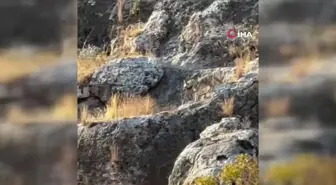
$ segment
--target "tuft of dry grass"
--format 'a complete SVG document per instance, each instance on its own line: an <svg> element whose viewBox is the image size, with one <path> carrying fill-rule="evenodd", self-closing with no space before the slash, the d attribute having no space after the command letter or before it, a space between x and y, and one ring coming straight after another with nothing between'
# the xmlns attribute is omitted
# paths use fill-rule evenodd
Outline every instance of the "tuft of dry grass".
<svg viewBox="0 0 336 185"><path fill-rule="evenodd" d="M286 57L292 57L298 54L298 48L292 45L283 45L278 49L280 50L280 54Z"/></svg>
<svg viewBox="0 0 336 185"><path fill-rule="evenodd" d="M301 79L311 74L312 74L320 69L322 62L318 62L318 56L306 56L308 57L298 58L293 60L292 63L291 67L292 69L291 78L294 79Z"/></svg>
<svg viewBox="0 0 336 185"><path fill-rule="evenodd" d="M250 61L252 61L257 58L257 50L253 51L249 48L231 47L229 47L229 54L232 56L236 56L236 59L234 60L235 64L235 73L231 78L231 82L236 82L242 77L246 74L250 72L252 69L254 64Z"/></svg>
<svg viewBox="0 0 336 185"><path fill-rule="evenodd" d="M46 122L46 123L54 121L73 121L77 119L77 98L75 95L69 94L71 95L66 95L51 108L50 109L46 109L33 111L28 111L19 106L12 106L9 110L8 114L6 115L6 119L9 123L18 124L24 124L34 122Z"/></svg>
<svg viewBox="0 0 336 185"><path fill-rule="evenodd" d="M108 62L107 55L103 54L97 56L93 59L78 58L77 61L77 78L78 84L84 84L88 83L88 82L95 71Z"/></svg>
<svg viewBox="0 0 336 185"><path fill-rule="evenodd" d="M114 58L119 58L136 57L146 55L150 55L150 53L143 53L137 52L135 47L133 43L135 38L141 34L143 32L145 25L144 23L136 23L138 24L133 24L128 26L124 29L120 30L119 34L117 38L116 43L111 44L111 57Z"/></svg>
<svg viewBox="0 0 336 185"><path fill-rule="evenodd" d="M235 74L234 78L238 80L239 78L240 80L241 76L242 78L245 72L246 60L242 59L243 58L239 58L235 60L236 65Z"/></svg>
<svg viewBox="0 0 336 185"><path fill-rule="evenodd" d="M222 110L224 115L231 116L233 115L234 111L234 97L231 98L226 100L225 100L222 106Z"/></svg>
<svg viewBox="0 0 336 185"><path fill-rule="evenodd" d="M138 24L130 25L125 29L121 30L117 40L115 44L111 44L111 52L110 57L105 53L98 54L94 59L90 58L84 58L82 57L77 59L77 79L79 84L86 84L90 79L95 71L101 67L109 61L109 60L123 58L143 56L148 56L148 53L144 53L136 52L134 47L133 42L136 37L142 33L144 26L143 22Z"/></svg>
<svg viewBox="0 0 336 185"><path fill-rule="evenodd" d="M287 97L283 97L285 98L273 99L266 102L266 116L273 117L282 117L288 115L290 103L290 99Z"/></svg>
<svg viewBox="0 0 336 185"><path fill-rule="evenodd" d="M3 50L0 51L0 68L3 69L0 74L0 83L7 83L9 82L30 74L39 70L43 67L47 67L48 66L53 65L59 62L61 57L66 57L71 58L76 56L77 38L72 38L62 42L63 51L61 54L57 53L51 49L43 49L25 46L26 47L21 47Z"/></svg>
<svg viewBox="0 0 336 185"><path fill-rule="evenodd" d="M86 124L88 124L94 122L106 122L116 120L122 118L126 118L143 115L146 115L154 113L156 108L156 102L149 96L142 97L126 98L122 98L117 95L113 95L115 96L112 96L109 102L108 102L106 110L102 113L96 116L93 115L89 112L87 107L84 107L82 111L81 112L81 123Z"/></svg>
<svg viewBox="0 0 336 185"><path fill-rule="evenodd" d="M231 79L232 82L236 82L246 74L251 71L252 67L252 64L250 64L251 60L251 57L248 55L247 55L244 57L235 59L235 72Z"/></svg>
<svg viewBox="0 0 336 185"><path fill-rule="evenodd" d="M28 75L38 70L42 67L49 66L47 65L52 65L58 62L59 56L49 53L35 54L37 55L29 56L21 55L13 51L2 54L0 57L0 68L3 69L0 74L0 83L7 83L11 81L26 75Z"/></svg>

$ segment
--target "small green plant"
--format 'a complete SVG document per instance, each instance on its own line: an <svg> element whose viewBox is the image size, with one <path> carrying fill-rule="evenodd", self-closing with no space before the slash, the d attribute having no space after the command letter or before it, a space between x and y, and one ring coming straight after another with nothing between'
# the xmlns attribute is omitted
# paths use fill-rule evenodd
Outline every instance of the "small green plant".
<svg viewBox="0 0 336 185"><path fill-rule="evenodd" d="M195 178L194 185L218 185L218 180L214 177L208 176L210 177L200 177L196 179Z"/></svg>
<svg viewBox="0 0 336 185"><path fill-rule="evenodd" d="M138 15L140 12L140 0L134 0L134 2L131 10L131 14L134 15Z"/></svg>
<svg viewBox="0 0 336 185"><path fill-rule="evenodd" d="M246 154L241 154L243 155L238 156L235 162L231 164L226 165L223 169L220 179L226 184L245 185L259 185L259 172L258 163L257 159L252 158L250 157Z"/></svg>
<svg viewBox="0 0 336 185"><path fill-rule="evenodd" d="M336 184L336 160L332 158L324 158L305 154L307 155L300 155L296 157L292 160L288 162L282 164L278 164L271 167L266 173L264 181L268 184L275 184L284 185L288 184L295 185L316 185L314 184L332 185Z"/></svg>
<svg viewBox="0 0 336 185"><path fill-rule="evenodd" d="M196 179L195 178L194 185L218 185L222 184L229 185L259 185L259 172L258 163L257 159L253 158L252 158L246 154L242 154L237 157L237 158L234 163L231 164L227 164L223 169L221 173L220 177L200 177Z"/></svg>

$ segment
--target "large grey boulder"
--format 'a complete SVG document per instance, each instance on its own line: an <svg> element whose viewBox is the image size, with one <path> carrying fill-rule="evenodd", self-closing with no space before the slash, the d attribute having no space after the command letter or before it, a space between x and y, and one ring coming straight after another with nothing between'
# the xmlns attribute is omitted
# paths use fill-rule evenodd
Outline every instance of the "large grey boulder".
<svg viewBox="0 0 336 185"><path fill-rule="evenodd" d="M72 61L67 61L65 60L50 66L44 67L35 72L30 74L14 80L5 84L1 84L0 87L1 94L0 96L1 108L5 109L12 104L16 104L22 106L24 109L31 110L35 108L44 108L53 106L57 101L65 95L74 94L76 93L76 88L77 76L76 74L77 66L76 62Z"/></svg>
<svg viewBox="0 0 336 185"><path fill-rule="evenodd" d="M94 87L92 88L99 87L100 89L104 88L108 88L109 94L110 95L114 93L126 93L132 95L142 95L148 92L151 88L155 87L163 76L163 71L161 67L155 64L151 63L150 59L146 57L140 58L130 58L117 60L113 60L96 71L93 75L90 81L89 86ZM98 97L101 95L97 95Z"/></svg>
<svg viewBox="0 0 336 185"><path fill-rule="evenodd" d="M247 154L254 157L258 155L258 129L251 129L249 122L243 122L236 118L233 117L229 118L223 118L220 123L214 124L206 128L200 135L200 139L188 145L179 156L176 161L169 179L169 185L186 185L192 183L196 178L209 176L218 177L226 164L233 162L238 155Z"/></svg>

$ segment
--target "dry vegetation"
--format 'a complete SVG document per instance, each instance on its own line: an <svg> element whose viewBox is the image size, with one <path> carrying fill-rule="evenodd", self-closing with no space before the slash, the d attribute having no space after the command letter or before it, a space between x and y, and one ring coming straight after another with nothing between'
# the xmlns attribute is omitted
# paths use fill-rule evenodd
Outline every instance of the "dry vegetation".
<svg viewBox="0 0 336 185"><path fill-rule="evenodd" d="M251 63L251 55L246 55L246 56L239 58L235 59L235 74L230 78L231 82L236 82L245 75L251 71L254 64Z"/></svg>
<svg viewBox="0 0 336 185"><path fill-rule="evenodd" d="M56 64L60 59L60 57L67 57L73 60L76 56L76 50L77 42L76 38L71 38L63 42L63 51L61 56L50 49L38 49L26 47L20 48L14 48L0 51L0 68L3 69L0 74L0 83L7 83L16 79L32 73L42 68L47 66Z"/></svg>
<svg viewBox="0 0 336 185"><path fill-rule="evenodd" d="M8 114L7 114L5 119L10 123L17 124L24 124L34 122L41 122L64 121L73 121L77 119L77 97L72 94L68 94L70 95L66 95L51 108L49 109L41 109L33 111L28 111L18 106L12 106L9 110Z"/></svg>
<svg viewBox="0 0 336 185"><path fill-rule="evenodd" d="M86 84L89 80L95 71L105 64L110 60L115 59L132 57L143 56L147 56L151 54L147 53L140 53L135 50L133 43L134 39L140 34L142 33L144 26L143 22L138 24L130 25L126 28L120 30L117 39L110 45L111 49L111 53L108 57L106 53L101 53L93 58L85 58L81 57L77 59L77 67L78 71L77 74L78 84Z"/></svg>
<svg viewBox="0 0 336 185"><path fill-rule="evenodd" d="M332 185L336 184L336 162L335 158L327 157L319 157L312 155L302 154L283 164L278 164L271 167L271 169L266 172L266 176L264 180L265 180L267 184L275 184L284 185L288 184L297 185L315 185L319 184L328 185Z"/></svg>
<svg viewBox="0 0 336 185"><path fill-rule="evenodd" d="M312 54L305 57L303 57L297 58L292 60L291 69L291 70L288 81L289 80L294 81L302 79L307 76L312 74L320 70L322 66L321 57L317 54Z"/></svg>
<svg viewBox="0 0 336 185"><path fill-rule="evenodd" d="M7 83L11 81L21 77L32 73L38 70L42 67L55 64L58 60L58 56L48 53L38 54L23 56L22 55L18 56L17 53L15 55L15 51L11 51L4 54L0 55L0 68L6 70L2 70L0 74L0 83Z"/></svg>
<svg viewBox="0 0 336 185"><path fill-rule="evenodd" d="M288 115L290 103L290 99L287 97L283 97L285 98L273 99L266 102L266 116L273 117L280 117Z"/></svg>
<svg viewBox="0 0 336 185"><path fill-rule="evenodd" d="M140 22L139 23L130 25L125 28L120 30L116 40L115 39L115 43L111 43L111 57L114 58L122 58L135 57L145 55L149 55L149 53L143 53L137 52L135 47L133 43L136 37L140 35L143 32L145 24Z"/></svg>
<svg viewBox="0 0 336 185"><path fill-rule="evenodd" d="M106 63L107 63L107 56L103 54L102 54L100 55L99 55L93 59L88 59L78 58L77 61L77 83L80 84L85 84L88 82L95 71L95 70L99 68Z"/></svg>
<svg viewBox="0 0 336 185"><path fill-rule="evenodd" d="M259 177L259 173L258 162L256 158L252 158L246 154L240 154L233 163L226 164L221 173L219 177L210 176L200 177L196 179L195 179L194 183L191 184L195 185L219 185L223 184L238 185L260 185Z"/></svg>
<svg viewBox="0 0 336 185"><path fill-rule="evenodd" d="M226 100L225 100L222 106L222 110L224 115L231 116L233 115L234 111L234 97L231 98Z"/></svg>
<svg viewBox="0 0 336 185"><path fill-rule="evenodd" d="M93 122L106 122L116 120L122 118L126 118L138 116L143 115L148 115L153 113L156 112L156 104L154 100L150 97L148 96L143 97L125 98L119 98L121 97L117 95L113 95L107 105L106 110L103 112L97 115L91 115L87 107L84 107L81 111L81 118L80 122L84 124L89 124Z"/></svg>

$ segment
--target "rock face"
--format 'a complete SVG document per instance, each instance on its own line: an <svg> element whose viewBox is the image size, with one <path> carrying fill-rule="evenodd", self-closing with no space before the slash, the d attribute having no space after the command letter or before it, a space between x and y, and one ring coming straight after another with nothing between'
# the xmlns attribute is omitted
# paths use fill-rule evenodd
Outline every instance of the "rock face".
<svg viewBox="0 0 336 185"><path fill-rule="evenodd" d="M260 14L260 23L264 25L260 29L260 56L264 59L260 62L262 66L288 63L293 58L305 56L311 52L312 46L317 48L324 54L335 54L335 36L329 35L334 33L332 30L333 23L336 18L336 14L333 10L336 8L336 4L332 1L328 0L310 0L306 1L300 0L291 1L285 0L268 1L261 0L259 4ZM290 52L286 53L286 47ZM322 35L326 36L324 39Z"/></svg>
<svg viewBox="0 0 336 185"><path fill-rule="evenodd" d="M79 0L78 3L78 48L82 48L88 45L93 45L107 49L106 48L110 43L111 39L115 38L117 29L117 27L127 24L135 23L139 21L145 22L153 10L154 6L155 0L151 0L139 1L141 3L137 5L137 1L131 0L111 0L113 1L105 0ZM134 11L137 7L141 10L141 15ZM118 4L120 1L120 6ZM117 8L122 7L121 9ZM118 17L122 17L121 19Z"/></svg>
<svg viewBox="0 0 336 185"><path fill-rule="evenodd" d="M248 122L243 122L236 118L232 117L230 118L223 118L220 123L214 124L206 128L200 135L200 139L188 145L179 156L176 161L169 179L169 185L181 184L186 185L192 183L196 178L209 176L218 177L226 164L234 161L236 157L241 154L247 154L251 156L258 156L258 130L251 128Z"/></svg>
<svg viewBox="0 0 336 185"><path fill-rule="evenodd" d="M22 44L45 47L51 45L56 45L60 48L62 39L69 36L66 30L67 28L75 23L76 19L76 15L72 13L76 10L75 1L71 0L49 0L44 2L35 0L29 1L30 2L15 0L5 0L0 3L0 20L2 29L0 31L0 49L8 49L14 44ZM16 30L23 30L18 33Z"/></svg>
<svg viewBox="0 0 336 185"><path fill-rule="evenodd" d="M165 63L186 67L190 69L196 69L214 67L232 66L232 57L228 54L231 46L236 45L243 47L251 47L257 43L251 40L242 40L238 39L232 40L227 37L227 33L229 29L235 27L236 29L253 31L253 26L257 25L257 1L224 1L220 0L208 1L197 1L197 3L189 1L182 1L168 0L157 4L157 10L152 13L142 34L137 38L147 38L141 40L155 40L156 44L152 44L153 48L147 48L159 57L163 57ZM157 25L156 30L148 25ZM141 42L141 45L137 45L137 48L142 48L143 42Z"/></svg>
<svg viewBox="0 0 336 185"><path fill-rule="evenodd" d="M141 95L146 93L158 83L163 75L163 71L160 67L156 65L151 63L147 58L137 58L135 59L123 59L116 61L112 61L108 64L105 65L94 73L90 82L89 85L94 86L106 85L110 85L112 89L111 90L112 93L116 93L118 92L123 93L127 92L133 95Z"/></svg>
<svg viewBox="0 0 336 185"><path fill-rule="evenodd" d="M76 184L76 143L77 137L76 132L77 128L75 124L71 122L67 123L31 124L26 126L6 124L0 124L0 184L23 185L37 185Z"/></svg>
<svg viewBox="0 0 336 185"><path fill-rule="evenodd" d="M75 62L71 61L64 61L54 65L42 68L38 71L34 73L30 74L14 80L6 84L0 84L0 100L1 104L0 109L0 116L6 113L7 108L14 104L20 105L23 108L27 110L31 110L35 108L45 108L50 107L61 98L66 94L76 94L76 81L77 77L75 71L77 70L77 66Z"/></svg>
<svg viewBox="0 0 336 185"><path fill-rule="evenodd" d="M277 1L260 1L260 21L263 25L260 30L260 56L263 60L261 62L260 74L265 75L259 86L260 94L260 122L259 126L260 140L259 155L261 175L265 174L269 168L276 164L283 163L300 154L314 154L320 156L335 156L336 152L335 145L332 144L336 137L334 124L336 120L334 113L336 109L335 98L335 73L330 71L335 71L335 37L330 35L336 15L334 9L336 4L332 1L326 0L319 1L311 0L306 1L298 0L293 1L279 0ZM318 50L318 55L327 57L313 57L312 61L318 65L306 74L301 76L296 74L304 69L295 71L290 63L293 58L302 58L301 65L305 68L309 66L305 58ZM289 49L290 53L281 52ZM290 80L283 80L290 75Z"/></svg>
<svg viewBox="0 0 336 185"><path fill-rule="evenodd" d="M102 50L109 41L111 48L116 48L123 37L117 34L119 28L124 28L139 21L146 23L129 39L124 38L132 51L149 57L133 55L117 60L112 51L111 60L95 71L92 76L88 76L88 81L78 85L78 103L93 109L103 105L116 93L131 95L150 96L158 105L158 111L150 115L128 118L107 122L78 123L78 185L92 184L101 185L159 185L179 183L191 180L199 174L205 173L203 167L197 169L196 165L209 162L209 168L218 168L228 161L232 161L239 152L256 155L258 120L258 76L257 35L251 38L241 38L231 39L227 37L227 31L232 28L257 33L258 1L254 0L237 1L233 0L188 0L184 1L172 0L153 1L121 0L109 2L102 0L91 1L81 0L79 7L81 13L79 23L80 39L87 40L87 44L96 45ZM184 151L195 150L201 142L207 151L201 154L210 157L208 161L195 161L187 171L180 165L186 156ZM236 58L249 53L250 58L243 61L240 67ZM226 154L229 159L223 159L215 167L215 158ZM241 126L247 122L251 122L249 128ZM243 148L251 142L253 148ZM219 139L218 143L210 139ZM178 173L185 173L181 178Z"/></svg>
<svg viewBox="0 0 336 185"><path fill-rule="evenodd" d="M192 0L185 1L169 0L163 1L139 1L140 12L139 19L146 23L144 30L134 41L134 48L140 52L148 52L152 53L156 56L162 58L164 63L193 68L233 66L232 60L236 54L228 55L231 46L239 46L244 47L248 50L257 50L257 41L256 37L249 39L228 39L227 32L233 27L242 31L244 30L254 32L258 21L258 0L241 1L211 0L212 1L204 0L195 2ZM117 5L109 2L113 8L108 8L102 0L93 1L91 9L86 0L82 0L79 4L87 4L84 9L89 12L79 16L83 19L90 19L94 13L100 19L96 22L84 23L79 25L79 30L88 30L79 36L85 40L89 40L89 44L102 45L95 40L108 42L116 38L117 33L107 37L107 31L116 32L112 25L116 25L117 18L113 16L107 22L108 12L114 15L119 13L115 13ZM124 21L128 24L132 23L131 19L132 15L126 13L135 1L125 0L123 8ZM96 29L92 30L92 27L104 27L104 29ZM143 20L143 16L147 17Z"/></svg>
<svg viewBox="0 0 336 185"><path fill-rule="evenodd" d="M79 125L78 136L78 170L79 184L121 184L146 185L167 184L169 175L173 167L174 161L181 151L190 143L198 139L201 132L208 126L220 121L222 117L227 117L223 107L224 100L234 97L234 109L233 114L253 121L252 126L257 129L257 119L252 119L257 113L257 90L258 84L256 80L252 78L248 81L242 81L230 84L220 88L211 99L183 105L176 110L168 112L164 112L149 116L130 118L108 123L93 123L89 126Z"/></svg>
<svg viewBox="0 0 336 185"><path fill-rule="evenodd" d="M155 99L158 105L163 108L170 106L177 107L184 103L195 102L211 98L214 94L222 88L226 89L231 87L231 84L226 87L222 85L233 82L234 80L235 72L237 67L228 67L194 70L190 70L173 66L161 65L157 62L152 62L142 61L143 58L135 58L131 59L128 59L113 61L98 71L97 73L101 75L101 78L97 75L94 80L90 80L89 85L78 86L78 90L77 97L83 101L87 98L91 97L99 100L105 102L111 97L111 95L117 92L134 95L144 94L148 93L153 99ZM243 82L244 81L257 82L258 74L258 59L248 62L249 71L239 80ZM128 65L131 66L137 66L138 70L128 68ZM145 75L144 71L148 71L152 75L147 76ZM143 88L138 88L141 83L146 86ZM151 82L144 83L143 79ZM143 82L137 82L134 80L139 80ZM111 79L116 79L113 83ZM139 91L139 89L143 89L145 91ZM152 84L151 86L147 86L147 84ZM123 66L119 64L123 62ZM108 83L107 77L110 81ZM155 80L159 78L159 81ZM127 68L125 69L125 64Z"/></svg>

